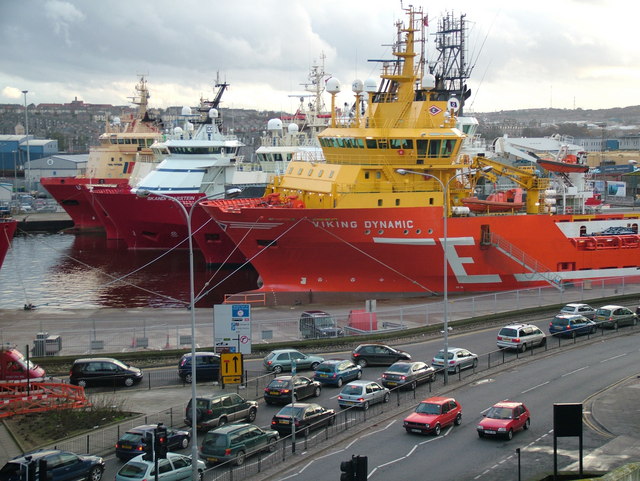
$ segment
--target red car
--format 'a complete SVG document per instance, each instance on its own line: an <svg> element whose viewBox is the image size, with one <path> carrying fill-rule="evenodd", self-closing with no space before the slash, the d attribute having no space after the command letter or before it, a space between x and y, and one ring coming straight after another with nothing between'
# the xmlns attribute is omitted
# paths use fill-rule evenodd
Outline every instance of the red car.
<svg viewBox="0 0 640 481"><path fill-rule="evenodd" d="M484 418L477 426L477 430L479 437L490 436L503 436L511 440L514 432L523 429L528 429L530 424L530 413L527 407L521 402L503 401L491 407L484 416Z"/></svg>
<svg viewBox="0 0 640 481"><path fill-rule="evenodd" d="M415 412L409 415L404 421L403 426L408 433L434 433L437 437L443 428L453 424L458 425L461 423L462 413L462 409L460 404L455 399L447 397L434 397L423 400L416 408Z"/></svg>

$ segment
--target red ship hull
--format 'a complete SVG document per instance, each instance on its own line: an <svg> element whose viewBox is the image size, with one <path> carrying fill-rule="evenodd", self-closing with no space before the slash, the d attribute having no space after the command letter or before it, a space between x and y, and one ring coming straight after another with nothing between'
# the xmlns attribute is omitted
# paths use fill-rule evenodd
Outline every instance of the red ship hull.
<svg viewBox="0 0 640 481"><path fill-rule="evenodd" d="M41 178L41 184L64 209L74 222L74 230L82 231L99 230L105 229L95 208L92 197L88 195L88 187L94 185L126 185L129 179L123 178L100 179L92 178L58 177Z"/></svg>
<svg viewBox="0 0 640 481"><path fill-rule="evenodd" d="M320 293L358 294L366 296L431 294L443 291L443 274L444 250L442 209L437 207L358 209L308 209L260 207L256 199L252 208L227 208L235 203L231 201L206 201L203 206L225 229L259 273L262 283L261 292L304 292L311 296ZM448 264L447 285L449 292L501 291L547 285L550 278L560 283L588 279L608 278L625 275L638 277L637 267L640 263L639 236L617 236L630 238L626 246L590 250L580 237L581 227L588 232L600 231L604 223L623 225L640 223L640 214L620 215L598 215L573 217L569 215L514 215L455 217L448 219L447 249ZM505 244L500 248L486 243L488 231L500 237ZM514 260L513 252L527 253L524 262ZM239 199L234 205L243 205Z"/></svg>
<svg viewBox="0 0 640 481"><path fill-rule="evenodd" d="M165 250L177 248L188 249L188 231L184 212L175 202L152 195L142 199L128 189L94 189L91 194L94 199L93 203L100 206L100 217L108 220L111 225L107 232L107 239L123 240L129 249L156 249ZM243 264L246 259L231 240L213 220L200 208L196 207L192 215L192 227L194 246L201 250L207 264ZM183 194L173 196L181 201L188 211L194 201L202 197L202 194Z"/></svg>
<svg viewBox="0 0 640 481"><path fill-rule="evenodd" d="M17 221L12 219L0 219L0 267L1 267L7 252L11 244L11 242L17 226Z"/></svg>

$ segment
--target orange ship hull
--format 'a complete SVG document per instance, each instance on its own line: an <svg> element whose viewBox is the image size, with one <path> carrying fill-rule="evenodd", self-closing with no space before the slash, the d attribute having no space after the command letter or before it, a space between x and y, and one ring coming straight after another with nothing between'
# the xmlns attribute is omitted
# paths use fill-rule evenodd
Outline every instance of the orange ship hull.
<svg viewBox="0 0 640 481"><path fill-rule="evenodd" d="M0 267L1 267L7 252L11 244L11 242L17 226L17 221L13 219L0 219Z"/></svg>

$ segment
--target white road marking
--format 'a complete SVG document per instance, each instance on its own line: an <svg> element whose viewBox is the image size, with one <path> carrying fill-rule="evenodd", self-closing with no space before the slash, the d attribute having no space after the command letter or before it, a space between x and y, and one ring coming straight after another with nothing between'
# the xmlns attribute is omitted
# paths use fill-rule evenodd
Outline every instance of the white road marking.
<svg viewBox="0 0 640 481"><path fill-rule="evenodd" d="M547 381L531 388L521 392L521 394L524 394L534 390L547 384L549 384L550 381Z"/></svg>

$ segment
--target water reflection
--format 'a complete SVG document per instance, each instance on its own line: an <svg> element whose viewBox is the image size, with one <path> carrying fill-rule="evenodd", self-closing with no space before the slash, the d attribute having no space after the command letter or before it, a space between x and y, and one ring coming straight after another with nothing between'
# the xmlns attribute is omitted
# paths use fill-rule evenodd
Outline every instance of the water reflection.
<svg viewBox="0 0 640 481"><path fill-rule="evenodd" d="M143 251L129 251L122 244L107 242L103 235L93 235L41 234L15 238L0 273L0 308L9 309L21 308L26 304L72 308L110 307L115 308L148 307L182 307L189 304L189 265L188 250L178 250L168 253L153 250ZM194 256L196 295L203 290L217 286L196 303L197 307L209 307L223 301L224 295L255 288L258 274L250 267L236 271L236 267L217 270L207 269L198 250Z"/></svg>

